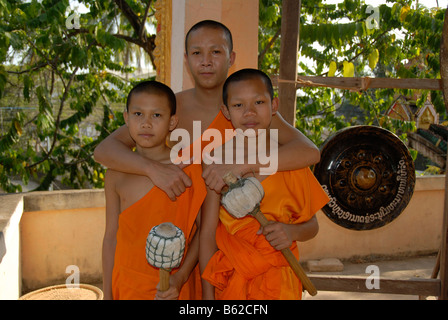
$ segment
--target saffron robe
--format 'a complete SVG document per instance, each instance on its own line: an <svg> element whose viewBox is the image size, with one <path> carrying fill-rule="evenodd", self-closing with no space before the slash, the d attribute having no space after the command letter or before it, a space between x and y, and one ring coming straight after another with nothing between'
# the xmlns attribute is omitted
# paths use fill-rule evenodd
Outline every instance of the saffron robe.
<svg viewBox="0 0 448 320"><path fill-rule="evenodd" d="M183 162L186 163L193 157L193 163L197 164L201 164L202 158L204 152L209 153L215 148L220 146L233 137L235 132L231 123L220 110L219 112L210 125L199 138L198 138L189 145L179 151L179 156L175 163ZM215 139L217 135L220 139Z"/></svg>
<svg viewBox="0 0 448 320"><path fill-rule="evenodd" d="M159 269L152 266L146 261L145 247L148 234L152 227L164 222L171 222L182 230L187 241L184 256L188 250L188 246L194 234L196 228L195 221L206 194L205 184L202 178L202 166L193 164L184 169L192 181L192 185L175 201L171 201L164 191L155 186L141 199L119 214L119 225L117 233L117 240L112 278L112 290L114 299L127 300L134 300L153 299L157 291L156 287L159 282ZM195 268L181 290L179 299L201 299L201 290L199 269ZM178 272L175 268L172 273Z"/></svg>
<svg viewBox="0 0 448 320"><path fill-rule="evenodd" d="M210 260L201 276L216 287L215 294L217 299L226 300L280 300L301 299L302 285L292 270L280 251L274 249L262 234L256 234L261 226L256 219L250 216L239 219L234 218L221 206L219 216L220 220L216 234L218 250ZM309 168L299 170L279 172L269 176L261 182L264 189L265 195L260 204L260 208L268 220L291 224L296 224L306 222L330 200ZM299 254L295 240L290 248L298 260Z"/></svg>

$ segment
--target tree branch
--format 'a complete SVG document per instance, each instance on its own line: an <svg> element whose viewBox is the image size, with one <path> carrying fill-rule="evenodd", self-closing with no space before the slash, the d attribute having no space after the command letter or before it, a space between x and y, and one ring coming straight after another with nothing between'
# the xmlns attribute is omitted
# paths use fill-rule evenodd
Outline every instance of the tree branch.
<svg viewBox="0 0 448 320"><path fill-rule="evenodd" d="M145 29L146 20L147 20L149 13L149 11L152 0L148 0L148 3L143 16L141 23L139 35L139 37L141 40L144 35L146 39L146 34L144 33Z"/></svg>
<svg viewBox="0 0 448 320"><path fill-rule="evenodd" d="M134 43L135 44L143 48L144 48L145 44L141 39L137 39L130 36L125 35L121 34L113 34L114 37L122 39L128 42Z"/></svg>
<svg viewBox="0 0 448 320"><path fill-rule="evenodd" d="M71 86L72 81L73 81L78 70L78 67L76 67L71 76L67 84L68 85L64 85L64 93L61 99L61 103L60 104L57 118L55 124L55 128L53 136L53 140L50 149L42 159L34 163L27 166L28 169L34 167L43 162L47 160L50 156L56 144L57 140L57 136L60 124L60 120L65 101L67 98L70 86Z"/></svg>
<svg viewBox="0 0 448 320"><path fill-rule="evenodd" d="M267 45L259 55L258 58L258 64L259 66L264 57L267 51L268 50L272 47L274 43L281 34L281 27L280 27Z"/></svg>
<svg viewBox="0 0 448 320"><path fill-rule="evenodd" d="M139 19L137 15L131 8L127 3L125 0L116 0L114 1L126 17L130 23L134 30L137 35L139 35L141 26Z"/></svg>
<svg viewBox="0 0 448 320"><path fill-rule="evenodd" d="M13 74L17 74L18 75L30 72L38 70L50 64L47 62L44 63L41 63L35 66L25 70L17 71L9 71L8 69L7 73Z"/></svg>

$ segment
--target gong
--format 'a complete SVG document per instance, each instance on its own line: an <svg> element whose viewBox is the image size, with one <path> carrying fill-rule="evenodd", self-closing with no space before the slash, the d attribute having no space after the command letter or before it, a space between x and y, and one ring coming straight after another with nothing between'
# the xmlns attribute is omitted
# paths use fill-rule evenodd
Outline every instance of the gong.
<svg viewBox="0 0 448 320"><path fill-rule="evenodd" d="M327 217L337 224L347 229L360 230L369 230L381 227L389 223L399 216L406 207L412 196L415 184L415 172L414 163L406 146L395 134L383 128L372 126L356 126L343 129L326 139L321 148L321 160L314 168L314 174L330 198L329 202L322 210Z"/></svg>

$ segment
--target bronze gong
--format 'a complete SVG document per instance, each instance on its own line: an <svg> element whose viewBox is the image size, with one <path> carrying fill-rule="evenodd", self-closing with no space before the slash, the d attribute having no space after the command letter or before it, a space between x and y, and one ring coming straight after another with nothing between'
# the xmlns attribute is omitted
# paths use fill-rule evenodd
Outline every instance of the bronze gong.
<svg viewBox="0 0 448 320"><path fill-rule="evenodd" d="M321 147L321 160L314 168L314 173L331 200L322 210L333 222L345 228L357 230L368 230L381 227L396 219L406 207L412 196L415 184L415 172L414 163L406 146L396 135L385 129L374 126L355 126L340 130L325 141Z"/></svg>

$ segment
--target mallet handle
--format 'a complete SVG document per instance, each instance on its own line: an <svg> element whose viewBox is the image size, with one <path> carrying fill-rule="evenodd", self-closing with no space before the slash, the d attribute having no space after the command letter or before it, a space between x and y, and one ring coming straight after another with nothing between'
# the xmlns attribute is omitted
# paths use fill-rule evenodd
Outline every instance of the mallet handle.
<svg viewBox="0 0 448 320"><path fill-rule="evenodd" d="M169 281L170 273L168 270L160 268L159 271L159 279L160 283L159 288L160 291L165 291L169 289Z"/></svg>
<svg viewBox="0 0 448 320"><path fill-rule="evenodd" d="M286 248L281 250L282 253L292 269L298 278L302 283L304 288L307 290L310 295L314 296L317 294L317 290L311 281L307 276L303 269L296 258L292 252L289 248ZM255 217L262 227L266 226L269 222L262 212L258 209L255 213L251 214Z"/></svg>

